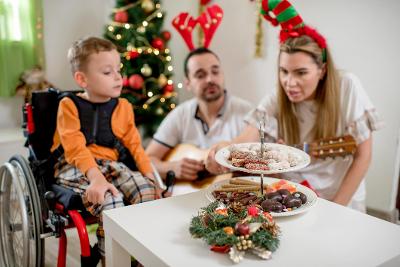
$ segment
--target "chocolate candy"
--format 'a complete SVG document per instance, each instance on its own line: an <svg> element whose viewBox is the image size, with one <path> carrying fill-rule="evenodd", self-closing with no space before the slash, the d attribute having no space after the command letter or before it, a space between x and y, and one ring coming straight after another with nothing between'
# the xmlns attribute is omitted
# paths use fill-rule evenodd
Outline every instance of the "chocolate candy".
<svg viewBox="0 0 400 267"><path fill-rule="evenodd" d="M302 202L300 198L297 198L292 195L288 195L283 201L283 205L287 207L288 208L297 208L301 206L302 204Z"/></svg>
<svg viewBox="0 0 400 267"><path fill-rule="evenodd" d="M276 191L281 194L283 200L284 199L289 195L291 195L291 194L287 189L280 189Z"/></svg>
<svg viewBox="0 0 400 267"><path fill-rule="evenodd" d="M266 199L261 203L261 207L262 207L264 211L271 212L282 212L283 208L284 208L282 204L281 203L270 199Z"/></svg>
<svg viewBox="0 0 400 267"><path fill-rule="evenodd" d="M299 198L302 202L302 204L305 204L307 201L307 197L304 193L300 192L294 192L292 195L297 198Z"/></svg>
<svg viewBox="0 0 400 267"><path fill-rule="evenodd" d="M270 199L278 202L282 202L283 199L281 194L280 193L276 191L277 192L273 192L269 193L266 195L267 199Z"/></svg>

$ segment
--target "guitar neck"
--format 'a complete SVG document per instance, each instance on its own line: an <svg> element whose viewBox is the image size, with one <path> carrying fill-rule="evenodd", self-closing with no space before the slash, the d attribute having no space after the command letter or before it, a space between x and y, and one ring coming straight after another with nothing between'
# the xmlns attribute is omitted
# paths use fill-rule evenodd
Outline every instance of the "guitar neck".
<svg viewBox="0 0 400 267"><path fill-rule="evenodd" d="M330 138L322 139L309 143L305 143L298 145L293 146L304 151L312 156L319 158L336 157L343 157L348 155L352 155L355 153L357 146L355 141L353 137L349 135L344 135L346 136Z"/></svg>

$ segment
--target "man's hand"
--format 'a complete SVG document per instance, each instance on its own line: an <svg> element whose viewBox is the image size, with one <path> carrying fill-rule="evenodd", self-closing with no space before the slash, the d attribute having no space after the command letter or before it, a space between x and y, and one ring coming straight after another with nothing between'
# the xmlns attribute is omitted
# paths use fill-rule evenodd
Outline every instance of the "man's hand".
<svg viewBox="0 0 400 267"><path fill-rule="evenodd" d="M188 180L192 181L198 178L198 172L205 170L204 162L188 158L184 158L181 160L173 162L172 169L174 171L176 179Z"/></svg>
<svg viewBox="0 0 400 267"><path fill-rule="evenodd" d="M215 159L215 154L221 149L231 144L230 142L220 142L211 147L210 151L207 157L206 164L205 164L207 171L208 171L213 174L220 174L228 171L230 170L218 164Z"/></svg>
<svg viewBox="0 0 400 267"><path fill-rule="evenodd" d="M98 168L91 168L86 173L90 183L87 189L86 190L86 196L88 201L94 204L101 204L104 202L104 198L106 191L110 191L114 196L118 196L119 193L115 186L107 181L103 174L102 174Z"/></svg>

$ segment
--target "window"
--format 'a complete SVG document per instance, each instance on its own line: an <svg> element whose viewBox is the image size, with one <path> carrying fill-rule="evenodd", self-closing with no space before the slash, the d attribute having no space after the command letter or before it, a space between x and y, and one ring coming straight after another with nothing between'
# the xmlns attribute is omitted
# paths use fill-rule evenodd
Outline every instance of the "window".
<svg viewBox="0 0 400 267"><path fill-rule="evenodd" d="M44 61L43 56L42 27L42 9L41 0L0 0L0 97L4 97L13 96L20 76L24 71L38 65L43 66Z"/></svg>

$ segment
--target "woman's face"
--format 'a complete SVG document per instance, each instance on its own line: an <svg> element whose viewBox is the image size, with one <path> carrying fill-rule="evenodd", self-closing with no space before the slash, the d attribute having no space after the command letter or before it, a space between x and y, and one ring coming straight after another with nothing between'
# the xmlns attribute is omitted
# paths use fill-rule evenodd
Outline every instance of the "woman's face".
<svg viewBox="0 0 400 267"><path fill-rule="evenodd" d="M291 102L298 103L306 100L310 100L315 98L317 86L319 82L325 75L325 63L321 68L316 64L311 56L304 52L299 52L291 53L281 52L279 62L279 79L282 87Z"/></svg>

